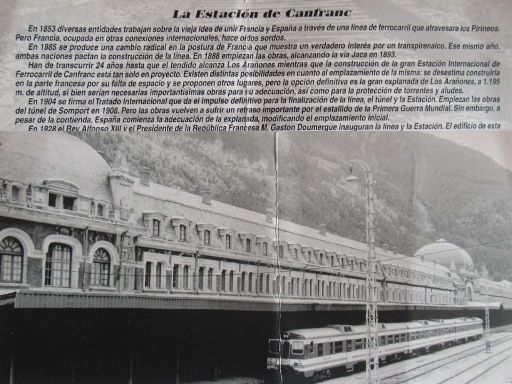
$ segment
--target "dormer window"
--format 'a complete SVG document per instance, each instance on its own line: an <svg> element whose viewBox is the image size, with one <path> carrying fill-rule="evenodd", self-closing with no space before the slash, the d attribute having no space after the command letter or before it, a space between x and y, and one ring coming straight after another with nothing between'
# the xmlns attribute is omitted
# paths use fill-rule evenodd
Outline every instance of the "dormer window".
<svg viewBox="0 0 512 384"><path fill-rule="evenodd" d="M208 230L204 230L204 245L205 245L209 246L211 243L211 232Z"/></svg>
<svg viewBox="0 0 512 384"><path fill-rule="evenodd" d="M185 225L181 224L179 227L179 241L185 242L186 240L187 242L187 229Z"/></svg>
<svg viewBox="0 0 512 384"><path fill-rule="evenodd" d="M160 235L160 221L156 219L153 219L152 224L152 236L155 237L159 237Z"/></svg>
<svg viewBox="0 0 512 384"><path fill-rule="evenodd" d="M52 207L57 208L57 194L53 193L49 193L48 202L48 206Z"/></svg>
<svg viewBox="0 0 512 384"><path fill-rule="evenodd" d="M227 249L231 249L232 245L231 240L231 236L230 234L226 234L225 237L225 248Z"/></svg>
<svg viewBox="0 0 512 384"><path fill-rule="evenodd" d="M249 253L251 252L251 248L252 244L251 243L251 239L247 238L245 244L245 250L248 254Z"/></svg>
<svg viewBox="0 0 512 384"><path fill-rule="evenodd" d="M68 210L74 210L74 207L76 199L75 197L63 196L63 209Z"/></svg>
<svg viewBox="0 0 512 384"><path fill-rule="evenodd" d="M11 191L11 199L15 201L19 201L20 199L20 188L17 186L13 185Z"/></svg>
<svg viewBox="0 0 512 384"><path fill-rule="evenodd" d="M48 192L47 199L47 206L58 209L62 209L70 211L79 210L77 202L78 202L79 190L78 186L74 184L67 181L54 179L49 179L51 180L46 180L42 183L47 187Z"/></svg>
<svg viewBox="0 0 512 384"><path fill-rule="evenodd" d="M263 242L262 245L262 253L264 256L268 256L268 244L267 242Z"/></svg>

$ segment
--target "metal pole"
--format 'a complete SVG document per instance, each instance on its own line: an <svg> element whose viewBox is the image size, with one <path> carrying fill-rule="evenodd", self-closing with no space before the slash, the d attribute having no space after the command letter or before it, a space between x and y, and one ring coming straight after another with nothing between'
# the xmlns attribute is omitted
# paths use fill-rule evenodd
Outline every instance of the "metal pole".
<svg viewBox="0 0 512 384"><path fill-rule="evenodd" d="M132 384L133 382L133 353L134 352L130 351L129 362L129 367L128 384Z"/></svg>
<svg viewBox="0 0 512 384"><path fill-rule="evenodd" d="M487 294L486 298L485 317L485 337L486 353L491 353L491 345L490 324L490 320L489 301L489 297Z"/></svg>
<svg viewBox="0 0 512 384"><path fill-rule="evenodd" d="M379 369L379 342L378 329L377 282L376 278L375 233L375 226L374 222L375 212L375 197L373 188L374 184L373 174L369 166L364 162L360 160L350 160L351 165L356 164L361 167L365 174L366 180L366 236L368 252L367 257L366 286L367 293L366 298L366 315L367 337L366 379L368 384L380 384Z"/></svg>
<svg viewBox="0 0 512 384"><path fill-rule="evenodd" d="M175 380L175 384L179 384L180 382L180 354L178 349L176 357L176 371Z"/></svg>
<svg viewBox="0 0 512 384"><path fill-rule="evenodd" d="M9 374L9 384L14 384L14 353L15 352L11 351L10 361Z"/></svg>

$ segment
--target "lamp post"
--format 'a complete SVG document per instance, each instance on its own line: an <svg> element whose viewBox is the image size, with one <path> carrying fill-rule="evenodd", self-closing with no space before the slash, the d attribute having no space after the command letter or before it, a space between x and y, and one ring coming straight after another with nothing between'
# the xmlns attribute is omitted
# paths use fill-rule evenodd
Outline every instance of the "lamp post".
<svg viewBox="0 0 512 384"><path fill-rule="evenodd" d="M376 271L375 242L375 228L374 224L375 208L374 183L373 174L369 166L364 161L358 160L350 160L349 170L351 175L345 179L348 182L357 181L358 177L353 174L354 166L359 166L365 174L366 184L366 232L367 250L366 291L366 315L367 337L366 379L368 384L380 384L379 371L379 365L378 312L377 303L378 285L375 277Z"/></svg>

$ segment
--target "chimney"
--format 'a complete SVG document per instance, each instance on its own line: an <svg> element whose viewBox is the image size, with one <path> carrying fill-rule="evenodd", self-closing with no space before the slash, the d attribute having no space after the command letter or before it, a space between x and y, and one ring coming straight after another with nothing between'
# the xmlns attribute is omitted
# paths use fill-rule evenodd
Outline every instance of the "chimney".
<svg viewBox="0 0 512 384"><path fill-rule="evenodd" d="M207 205L211 205L211 191L207 188L206 188L203 193L202 198L202 203Z"/></svg>
<svg viewBox="0 0 512 384"><path fill-rule="evenodd" d="M327 231L327 225L324 223L320 225L320 227L319 234L322 235L326 235Z"/></svg>
<svg viewBox="0 0 512 384"><path fill-rule="evenodd" d="M269 223L273 223L274 213L274 209L270 208L267 208L266 211L266 222Z"/></svg>
<svg viewBox="0 0 512 384"><path fill-rule="evenodd" d="M140 184L145 186L149 186L150 171L148 167L143 167L139 172Z"/></svg>

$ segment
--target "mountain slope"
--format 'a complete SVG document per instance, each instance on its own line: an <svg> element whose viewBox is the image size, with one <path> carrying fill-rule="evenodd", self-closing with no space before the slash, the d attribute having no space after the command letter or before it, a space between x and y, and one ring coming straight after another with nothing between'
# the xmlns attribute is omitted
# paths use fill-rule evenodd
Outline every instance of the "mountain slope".
<svg viewBox="0 0 512 384"><path fill-rule="evenodd" d="M348 174L348 163L351 158L362 159L370 165L375 174L377 203L377 240L380 245L386 244L406 254L410 254L427 243L443 238L468 249L478 267L484 262L495 279L509 278L512 273L512 241L499 241L511 237L512 189L511 172L502 168L485 156L475 151L427 134L345 134L305 133L301 134L279 134L278 148L280 217L317 228L324 224L330 232L364 242L364 227L365 207L363 182L348 185L343 181ZM275 186L274 139L272 135L258 134L123 135L111 133L93 135L83 134L78 135L103 154L110 162L117 147L126 154L130 171L136 176L142 166L150 167L152 181L197 193L209 189L214 199L261 212L275 204ZM365 178L356 170L358 176Z"/></svg>

